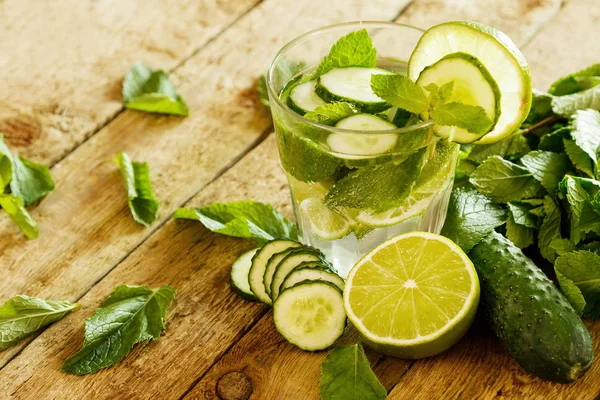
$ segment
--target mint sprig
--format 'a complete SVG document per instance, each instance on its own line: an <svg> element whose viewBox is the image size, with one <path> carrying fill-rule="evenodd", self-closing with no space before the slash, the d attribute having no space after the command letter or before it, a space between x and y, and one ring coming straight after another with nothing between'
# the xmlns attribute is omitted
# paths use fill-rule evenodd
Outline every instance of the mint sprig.
<svg viewBox="0 0 600 400"><path fill-rule="evenodd" d="M338 102L336 103L329 103L321 106L312 111L305 114L304 118L323 124L333 126L342 119L355 114L360 111L354 106L348 103L342 102Z"/></svg>
<svg viewBox="0 0 600 400"><path fill-rule="evenodd" d="M441 104L433 108L430 113L431 118L439 125L454 126L461 128L473 133L480 134L488 132L491 127L493 122L491 121L482 107L464 104L459 102L451 102L449 103Z"/></svg>
<svg viewBox="0 0 600 400"><path fill-rule="evenodd" d="M380 74L371 76L371 88L375 94L393 106L417 114L423 113L429 109L429 99L425 90L405 76L397 74Z"/></svg>
<svg viewBox="0 0 600 400"><path fill-rule="evenodd" d="M362 29L357 31L352 32L341 38L333 45L328 55L320 63L315 73L311 78L314 79L326 73L334 68L347 67L351 66L356 67L375 67L377 63L376 51L371 39L366 29Z"/></svg>

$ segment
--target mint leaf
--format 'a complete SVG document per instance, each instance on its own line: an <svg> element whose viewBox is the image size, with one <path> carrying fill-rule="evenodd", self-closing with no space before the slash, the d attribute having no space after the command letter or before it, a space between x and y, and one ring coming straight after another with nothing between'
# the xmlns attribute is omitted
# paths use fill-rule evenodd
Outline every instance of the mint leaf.
<svg viewBox="0 0 600 400"><path fill-rule="evenodd" d="M113 365L125 357L136 343L152 340L157 340L164 328L164 324L167 308L175 296L175 291L171 286L166 285L156 289L151 289L146 286L138 286L120 285L101 304L85 322L85 330L83 346L80 351L69 358L63 364L61 369L65 372L80 375L90 374Z"/></svg>
<svg viewBox="0 0 600 400"><path fill-rule="evenodd" d="M263 104L266 108L270 109L270 101L268 96L268 92L266 83L266 79L265 75L263 75L258 79L257 84L257 91L260 103Z"/></svg>
<svg viewBox="0 0 600 400"><path fill-rule="evenodd" d="M597 302L600 301L600 256L592 252L586 251L574 251L558 257L555 264L555 270L570 280L579 290L587 303L584 310L584 314L590 315ZM577 300L577 307L581 305L580 299Z"/></svg>
<svg viewBox="0 0 600 400"><path fill-rule="evenodd" d="M478 145L473 146L468 158L468 159L477 163L481 163L491 156L495 155L504 158L517 158L529 152L530 148L526 138L522 134L516 133L507 138L491 144Z"/></svg>
<svg viewBox="0 0 600 400"><path fill-rule="evenodd" d="M29 239L34 239L38 237L39 233L37 224L31 217L25 208L22 200L14 195L10 194L0 194L0 208L4 209L5 211L26 236Z"/></svg>
<svg viewBox="0 0 600 400"><path fill-rule="evenodd" d="M556 255L554 250L551 246L551 243L556 239L561 239L561 214L560 210L552 198L546 195L544 202L544 209L545 215L543 218L538 235L538 246L543 257L552 263L555 259Z"/></svg>
<svg viewBox="0 0 600 400"><path fill-rule="evenodd" d="M501 206L495 204L487 197L473 189L457 188L452 191L446 220L441 232L442 235L447 237L453 241L466 252L470 251L480 241L497 227L503 225L506 220L506 213Z"/></svg>
<svg viewBox="0 0 600 400"><path fill-rule="evenodd" d="M554 193L557 188L558 184L563 178L569 169L569 161L567 155L556 153L536 150L529 153L521 158L522 164L532 173L534 178L550 193Z"/></svg>
<svg viewBox="0 0 600 400"><path fill-rule="evenodd" d="M387 396L387 392L371 369L370 364L360 343L349 347L341 347L331 350L321 365L320 392L322 400L346 400L350 399L371 400L385 400Z"/></svg>
<svg viewBox="0 0 600 400"><path fill-rule="evenodd" d="M0 133L0 153L1 157L0 164L1 171L0 176L4 186L0 189L0 193L8 181L6 181L10 172L10 185L11 193L23 200L25 206L31 205L39 199L54 190L54 184L51 176L48 167L38 164L12 154L6 145L2 136Z"/></svg>
<svg viewBox="0 0 600 400"><path fill-rule="evenodd" d="M598 163L598 158L597 154L600 146L600 112L588 109L589 110L579 110L573 114L572 121L572 127L571 136L579 148L583 150L588 155L596 166Z"/></svg>
<svg viewBox="0 0 600 400"><path fill-rule="evenodd" d="M38 298L22 295L18 295L6 301L0 308L0 350L5 349L17 343L24 338L34 332L60 319L65 315L78 307L78 304L74 304L67 301L46 300Z"/></svg>
<svg viewBox="0 0 600 400"><path fill-rule="evenodd" d="M333 45L328 55L322 60L317 69L314 78L322 75L334 68L347 67L353 66L356 67L375 67L377 63L376 52L371 39L366 29L362 29L356 32L352 32L341 38Z"/></svg>
<svg viewBox="0 0 600 400"><path fill-rule="evenodd" d="M580 289L576 286L572 280L566 277L556 269L555 270L560 289L578 315L581 316L586 305L585 299Z"/></svg>
<svg viewBox="0 0 600 400"><path fill-rule="evenodd" d="M249 200L227 203L214 203L208 206L191 209L181 208L176 211L173 218L195 220L200 222L208 229L214 232L230 236L254 239L260 244L276 238L297 238L296 226L270 205Z"/></svg>
<svg viewBox="0 0 600 400"><path fill-rule="evenodd" d="M410 112L415 114L419 114L428 110L429 106L428 97L425 90L405 76L399 74L371 75L371 88L375 94L393 106Z"/></svg>
<svg viewBox="0 0 600 400"><path fill-rule="evenodd" d="M450 102L433 108L430 113L430 117L439 125L450 126L456 126L465 129L470 132L480 134L488 132L491 127L493 122L488 117L483 107L464 104L459 102Z"/></svg>
<svg viewBox="0 0 600 400"><path fill-rule="evenodd" d="M526 226L518 224L514 221L513 217L509 215L506 222L506 237L516 246L522 249L527 247L533 244L535 240L535 230Z"/></svg>
<svg viewBox="0 0 600 400"><path fill-rule="evenodd" d="M534 228L538 228L539 224L538 216L530 212L538 206L536 205L521 201L512 201L507 203L510 214L513 218L514 222L525 227Z"/></svg>
<svg viewBox="0 0 600 400"><path fill-rule="evenodd" d="M600 182L593 180L567 175L559 185L559 188L566 197L569 205L570 217L570 239L576 244L582 240L587 232L596 232L600 231L600 215L595 211L591 202L600 191Z"/></svg>
<svg viewBox="0 0 600 400"><path fill-rule="evenodd" d="M469 181L482 193L492 198L492 200L499 202L505 202L532 197L540 190L540 184L533 178L533 174L525 168L497 156L490 157L474 171Z"/></svg>
<svg viewBox="0 0 600 400"><path fill-rule="evenodd" d="M540 139L538 146L538 150L550 151L553 152L560 153L564 152L565 148L563 141L565 139L570 139L570 128L562 126L550 133L543 135Z"/></svg>
<svg viewBox="0 0 600 400"><path fill-rule="evenodd" d="M155 220L159 205L158 201L154 198L151 187L148 164L144 162L133 162L126 153L122 152L117 155L116 162L118 165L124 181L124 185L127 192L129 207L135 221L147 227Z"/></svg>
<svg viewBox="0 0 600 400"><path fill-rule="evenodd" d="M600 64L595 64L585 69L577 72L576 72L560 79L553 83L550 88L549 93L556 96L561 96L574 93L591 88L590 84L597 81L596 85L600 83Z"/></svg>
<svg viewBox="0 0 600 400"><path fill-rule="evenodd" d="M571 240L567 239L555 239L550 242L550 246L559 256L577 249L575 245Z"/></svg>
<svg viewBox="0 0 600 400"><path fill-rule="evenodd" d="M541 92L533 88L532 93L532 104L528 115L522 125L524 127L528 127L533 125L553 115L551 104L552 102L553 96L547 93Z"/></svg>
<svg viewBox="0 0 600 400"><path fill-rule="evenodd" d="M579 110L589 109L600 110L600 86L597 86L590 89L568 95L552 98L552 109L556 115L567 118L570 117Z"/></svg>
<svg viewBox="0 0 600 400"><path fill-rule="evenodd" d="M140 62L135 62L125 77L122 92L124 100L124 104L126 108L140 111L187 116L189 112L188 106L178 93L175 87L165 72L161 70L154 71L148 66Z"/></svg>
<svg viewBox="0 0 600 400"><path fill-rule="evenodd" d="M325 196L325 203L329 208L345 207L367 209L377 211L385 211L398 206L408 197L421 171L425 158L425 148L412 155L400 164L388 163L365 167L352 171L345 177L334 183Z"/></svg>
<svg viewBox="0 0 600 400"><path fill-rule="evenodd" d="M584 173L588 176L593 178L595 176L593 162L590 158L588 154L578 146L574 140L563 139L565 153L567 154L570 160L575 167L575 168Z"/></svg>
<svg viewBox="0 0 600 400"><path fill-rule="evenodd" d="M310 120L326 125L333 126L342 119L360 112L352 105L344 102L339 102L337 103L331 103L323 105L310 112L306 113L304 117Z"/></svg>

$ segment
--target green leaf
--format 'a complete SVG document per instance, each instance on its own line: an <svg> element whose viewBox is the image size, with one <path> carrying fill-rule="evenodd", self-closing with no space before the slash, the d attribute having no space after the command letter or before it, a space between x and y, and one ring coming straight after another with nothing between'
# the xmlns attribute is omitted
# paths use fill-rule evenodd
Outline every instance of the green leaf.
<svg viewBox="0 0 600 400"><path fill-rule="evenodd" d="M541 92L533 88L532 93L532 104L528 116L521 126L526 127L531 126L553 115L551 104L552 102L553 96L547 93Z"/></svg>
<svg viewBox="0 0 600 400"><path fill-rule="evenodd" d="M522 164L532 173L534 178L550 193L554 193L557 188L557 186L569 169L569 161L567 155L556 153L536 150L529 153L521 158Z"/></svg>
<svg viewBox="0 0 600 400"><path fill-rule="evenodd" d="M576 144L574 140L564 139L563 140L565 152L568 156L574 166L580 171L593 178L595 176L594 171L593 162L590 158L585 151L584 151Z"/></svg>
<svg viewBox="0 0 600 400"><path fill-rule="evenodd" d="M122 92L124 100L124 104L126 108L149 112L187 116L189 112L188 106L178 93L175 87L165 72L161 70L154 71L148 66L140 62L135 62L125 77Z"/></svg>
<svg viewBox="0 0 600 400"><path fill-rule="evenodd" d="M347 67L353 66L358 67L376 67L377 63L376 51L371 39L366 29L362 29L356 32L352 32L341 38L333 45L328 55L322 60L317 69L313 79L322 75L334 68Z"/></svg>
<svg viewBox="0 0 600 400"><path fill-rule="evenodd" d="M579 148L583 150L588 155L595 165L597 165L598 161L597 153L600 146L600 112L588 109L575 112L572 118L572 127L571 136Z"/></svg>
<svg viewBox="0 0 600 400"><path fill-rule="evenodd" d="M551 248L556 251L556 252L559 256L572 251L576 250L576 246L575 245L571 240L567 239L555 239L550 242L550 248Z"/></svg>
<svg viewBox="0 0 600 400"><path fill-rule="evenodd" d="M432 109L429 116L439 125L454 126L465 129L470 132L480 134L488 132L493 123L487 116L485 111L482 107L464 104L457 102L450 102L438 106Z"/></svg>
<svg viewBox="0 0 600 400"><path fill-rule="evenodd" d="M591 202L600 191L600 182L594 180L567 175L559 185L560 190L566 197L569 204L570 218L570 238L576 245L585 237L585 233L600 231L600 216L594 209Z"/></svg>
<svg viewBox="0 0 600 400"><path fill-rule="evenodd" d="M5 349L17 343L25 337L42 328L60 319L65 315L78 307L78 304L74 304L67 301L62 301L46 300L22 295L18 295L6 301L0 308L0 349Z"/></svg>
<svg viewBox="0 0 600 400"><path fill-rule="evenodd" d="M567 118L570 117L579 110L589 109L600 110L600 86L597 86L590 89L576 93L558 97L554 97L552 100L552 109L556 115Z"/></svg>
<svg viewBox="0 0 600 400"><path fill-rule="evenodd" d="M116 162L118 165L124 181L124 185L127 192L129 207L135 221L145 226L149 226L156 219L159 203L154 197L152 192L150 180L150 173L148 164L144 162L133 162L126 153L122 152L117 155Z"/></svg>
<svg viewBox="0 0 600 400"><path fill-rule="evenodd" d="M468 159L477 163L481 163L488 159L491 156L499 156L503 158L517 158L529 152L530 148L526 138L521 134L516 133L507 138L491 144L477 145L472 147L472 150L469 155Z"/></svg>
<svg viewBox="0 0 600 400"><path fill-rule="evenodd" d="M581 316L586 305L585 299L580 289L576 286L572 280L567 278L557 270L555 269L556 274L560 289L564 295L571 304L573 308L579 316Z"/></svg>
<svg viewBox="0 0 600 400"><path fill-rule="evenodd" d="M266 79L265 75L263 75L258 79L257 84L257 91L259 98L260 103L264 105L266 108L270 109L270 101L268 96L268 92L266 83Z"/></svg>
<svg viewBox="0 0 600 400"><path fill-rule="evenodd" d="M586 251L574 251L563 255L558 258L555 263L555 270L570 280L579 289L587 304L583 312L586 313L596 306L596 302L600 301L600 256L592 252Z"/></svg>
<svg viewBox="0 0 600 400"><path fill-rule="evenodd" d="M391 162L362 168L352 171L345 177L335 182L325 196L325 203L329 208L345 207L367 209L377 211L385 211L398 206L408 197L421 171L425 158L425 148L413 154L399 165Z"/></svg>
<svg viewBox="0 0 600 400"><path fill-rule="evenodd" d="M540 189L540 184L533 178L533 174L525 168L506 160L498 156L493 156L489 158L475 170L471 176L470 181L480 192L492 198L492 200L499 202L505 202L533 197Z"/></svg>
<svg viewBox="0 0 600 400"><path fill-rule="evenodd" d="M5 188L10 182L12 178L12 162L10 157L2 153L2 147L6 148L2 140L2 136L0 133L0 192L4 192Z"/></svg>
<svg viewBox="0 0 600 400"><path fill-rule="evenodd" d="M344 102L339 102L337 103L331 103L323 105L310 112L306 113L304 117L310 120L326 125L333 126L342 119L360 112L352 105Z"/></svg>
<svg viewBox="0 0 600 400"><path fill-rule="evenodd" d="M497 227L503 225L506 220L506 213L501 206L495 204L487 197L473 189L457 188L452 191L446 220L442 230L441 234L449 238L462 248L465 252L469 251L486 236Z"/></svg>
<svg viewBox="0 0 600 400"><path fill-rule="evenodd" d="M553 83L549 89L549 93L556 96L562 96L588 89L600 83L600 64L595 64L585 69L577 72L576 72L560 79Z"/></svg>
<svg viewBox="0 0 600 400"><path fill-rule="evenodd" d="M48 167L38 164L12 154L6 145L2 136L0 133L0 153L2 156L0 163L1 170L0 175L3 184L6 185L9 171L10 170L10 185L11 193L23 200L24 205L28 206L49 193L54 190L54 184L51 176ZM9 163L6 159L10 160L10 169Z"/></svg>
<svg viewBox="0 0 600 400"><path fill-rule="evenodd" d="M351 399L370 400L385 400L387 396L387 392L371 369L370 364L360 343L349 347L340 347L330 351L321 366L320 391L322 400L347 400Z"/></svg>
<svg viewBox="0 0 600 400"><path fill-rule="evenodd" d="M276 238L297 238L296 226L270 205L249 200L227 203L214 203L208 206L191 209L179 208L172 218L196 220L200 222L208 229L214 232L230 236L254 239L260 244Z"/></svg>
<svg viewBox="0 0 600 400"><path fill-rule="evenodd" d="M543 218L538 235L538 246L543 257L552 263L556 259L556 254L550 244L556 239L561 239L561 212L552 198L548 196L545 197L544 207L545 215Z"/></svg>
<svg viewBox="0 0 600 400"><path fill-rule="evenodd" d="M371 75L371 88L375 94L393 106L410 112L415 114L419 114L428 110L429 106L428 97L425 90L405 76L399 74Z"/></svg>
<svg viewBox="0 0 600 400"><path fill-rule="evenodd" d="M521 201L510 201L507 205L514 222L525 227L534 228L538 229L539 223L539 218L534 214L530 212L538 206L536 205Z"/></svg>
<svg viewBox="0 0 600 400"><path fill-rule="evenodd" d="M136 343L152 340L157 340L164 328L164 324L167 308L175 296L175 291L171 286L166 285L156 289L151 289L146 286L139 286L119 285L91 316L86 319L85 326L84 343L80 351L69 358L63 364L61 369L65 372L80 375L90 374L113 365L125 357Z"/></svg>
<svg viewBox="0 0 600 400"><path fill-rule="evenodd" d="M535 240L535 230L526 226L515 223L515 222L512 216L508 216L506 223L506 237L516 246L522 249L527 247L533 244Z"/></svg>
<svg viewBox="0 0 600 400"><path fill-rule="evenodd" d="M561 126L550 133L541 136L538 146L538 150L550 151L553 152L560 153L564 152L565 148L563 141L563 139L570 139L570 128L565 126Z"/></svg>
<svg viewBox="0 0 600 400"><path fill-rule="evenodd" d="M12 194L0 194L0 206L9 216L21 230L25 234L28 239L34 239L38 237L39 233L37 223L34 221L25 208L23 201L19 198Z"/></svg>

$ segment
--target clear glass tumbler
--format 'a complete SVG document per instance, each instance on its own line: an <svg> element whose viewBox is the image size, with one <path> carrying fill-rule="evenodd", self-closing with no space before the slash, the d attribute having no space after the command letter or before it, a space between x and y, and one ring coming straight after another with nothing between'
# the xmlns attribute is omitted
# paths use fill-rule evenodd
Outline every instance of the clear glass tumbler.
<svg viewBox="0 0 600 400"><path fill-rule="evenodd" d="M341 129L308 120L287 106L285 86L296 78L314 69L338 39L351 32L365 28L369 32L378 54L378 66L399 73L406 73L408 60L423 31L411 26L381 22L350 22L326 27L306 33L287 44L277 54L268 71L267 84L281 162L288 179L301 241L319 249L326 255L340 275L345 278L352 265L364 254L388 238L405 232L418 230L439 233L445 220L458 152L458 145L440 140L432 134L431 124L419 122L412 126L390 130L362 131ZM418 179L407 171L415 166L415 160L422 160ZM340 144L352 143L352 154L340 150ZM368 153L361 151L361 144L370 149ZM379 147L383 151L374 153Z"/></svg>

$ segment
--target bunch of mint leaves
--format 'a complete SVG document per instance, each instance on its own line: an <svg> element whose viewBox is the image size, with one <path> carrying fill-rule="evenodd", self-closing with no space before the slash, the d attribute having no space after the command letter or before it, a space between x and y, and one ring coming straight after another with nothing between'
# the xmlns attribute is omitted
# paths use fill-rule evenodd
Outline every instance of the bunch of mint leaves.
<svg viewBox="0 0 600 400"><path fill-rule="evenodd" d="M520 129L511 136L494 144L463 146L460 154L456 180L447 218L442 234L452 239L467 251L495 228L520 248L541 267L551 267L555 272L559 286L576 311L587 319L594 320L600 318L600 173L599 169L600 135L600 63L555 81L547 93L534 91L531 111Z"/></svg>

